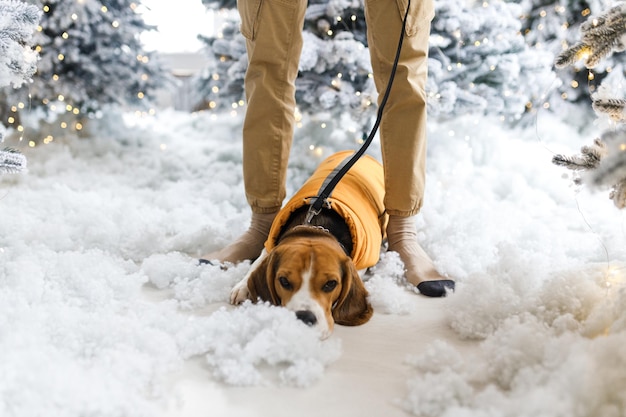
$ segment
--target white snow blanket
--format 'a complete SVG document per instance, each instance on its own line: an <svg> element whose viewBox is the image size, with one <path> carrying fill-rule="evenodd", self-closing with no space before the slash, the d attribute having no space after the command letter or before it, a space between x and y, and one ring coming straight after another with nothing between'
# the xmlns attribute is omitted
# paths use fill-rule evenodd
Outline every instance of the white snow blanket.
<svg viewBox="0 0 626 417"><path fill-rule="evenodd" d="M427 299L405 285L398 256L385 253L366 281L376 313L370 323L354 328L338 326L330 340L319 341L311 330L282 308L250 304L234 307L227 304L230 288L247 272L248 262L224 271L216 266L198 266L196 258L231 241L247 228L249 216L241 178L241 115L183 114L164 112L153 118L104 119L89 125L93 139L69 137L30 149L21 147L30 162L28 173L0 176L0 415L8 417L155 416L475 416L617 417L626 415L626 230L623 212L617 211L605 194L573 189L565 171L549 162L554 152L573 153L598 133L576 132L546 115L527 129L506 129L489 119L475 117L429 126L428 178L425 205L416 223L421 242L440 270L457 280L457 292L446 299ZM356 144L343 132L326 132L320 127L317 132L297 132L292 154L288 188L292 193L327 154ZM369 153L380 157L377 143Z"/></svg>

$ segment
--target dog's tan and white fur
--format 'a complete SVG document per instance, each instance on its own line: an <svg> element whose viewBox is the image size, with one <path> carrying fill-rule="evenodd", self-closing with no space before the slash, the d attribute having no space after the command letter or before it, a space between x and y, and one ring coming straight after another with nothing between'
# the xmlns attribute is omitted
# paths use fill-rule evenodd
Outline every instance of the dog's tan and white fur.
<svg viewBox="0 0 626 417"><path fill-rule="evenodd" d="M297 226L285 233L277 246L269 254L265 249L257 260L253 263L249 272L234 288L231 293L231 303L238 304L248 299L267 301L274 305L281 305L294 312L300 320L318 329L321 338L326 338L331 334L335 323L345 325L359 325L367 322L374 312L367 299L367 292L353 263L336 238L329 232L319 227Z"/></svg>

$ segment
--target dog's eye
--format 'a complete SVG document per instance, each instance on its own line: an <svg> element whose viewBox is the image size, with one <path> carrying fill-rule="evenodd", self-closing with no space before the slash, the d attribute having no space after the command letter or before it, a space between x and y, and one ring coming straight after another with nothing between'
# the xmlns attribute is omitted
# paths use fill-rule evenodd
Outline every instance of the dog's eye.
<svg viewBox="0 0 626 417"><path fill-rule="evenodd" d="M330 292L334 290L336 287L338 283L336 280L331 280L327 282L326 282L322 288L322 291L326 292Z"/></svg>
<svg viewBox="0 0 626 417"><path fill-rule="evenodd" d="M293 288L291 284L286 277L279 277L279 282L282 287L288 290L290 290Z"/></svg>

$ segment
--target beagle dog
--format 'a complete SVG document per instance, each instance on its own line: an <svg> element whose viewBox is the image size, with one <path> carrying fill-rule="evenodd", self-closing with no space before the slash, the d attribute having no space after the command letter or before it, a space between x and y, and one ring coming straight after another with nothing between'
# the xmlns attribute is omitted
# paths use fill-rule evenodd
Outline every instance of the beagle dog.
<svg viewBox="0 0 626 417"><path fill-rule="evenodd" d="M375 265L378 261L387 219L383 204L384 184L382 165L370 156L361 157L337 185L324 208L305 225L308 209L330 173L341 168L350 158L352 151L344 151L333 155L326 159L303 186L280 211L273 223L263 252L252 264L248 273L232 290L230 300L232 304L239 304L246 300L269 302L274 305L283 306L294 312L297 318L318 330L321 338L329 338L335 324L352 326L364 324L372 317L373 310L367 299L368 295L358 271Z"/></svg>

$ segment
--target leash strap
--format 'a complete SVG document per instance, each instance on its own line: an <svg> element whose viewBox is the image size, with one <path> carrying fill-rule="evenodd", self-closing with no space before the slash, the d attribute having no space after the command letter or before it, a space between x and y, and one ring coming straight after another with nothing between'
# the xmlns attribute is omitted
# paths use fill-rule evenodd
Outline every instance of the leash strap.
<svg viewBox="0 0 626 417"><path fill-rule="evenodd" d="M359 150L355 152L349 160L341 163L338 168L331 173L324 182L325 185L316 198L311 199L312 203L307 213L305 224L310 224L313 217L319 214L324 206L330 209L330 203L328 199L336 186L350 169L363 155L372 142L381 122L383 111L389 97L392 85L395 77L405 33L407 18L409 13L411 0L408 0L407 7L403 20L400 37L389 81L384 95L378 110L375 123L368 137Z"/></svg>

